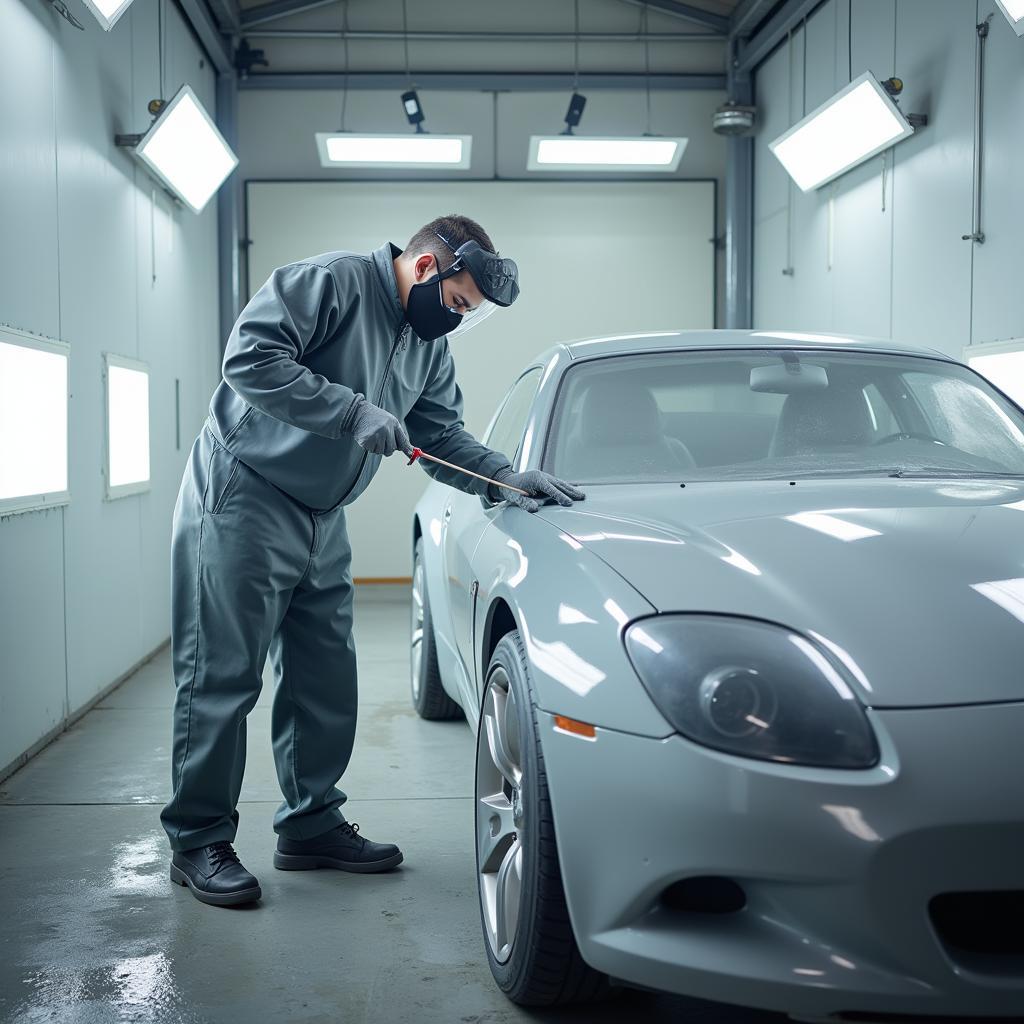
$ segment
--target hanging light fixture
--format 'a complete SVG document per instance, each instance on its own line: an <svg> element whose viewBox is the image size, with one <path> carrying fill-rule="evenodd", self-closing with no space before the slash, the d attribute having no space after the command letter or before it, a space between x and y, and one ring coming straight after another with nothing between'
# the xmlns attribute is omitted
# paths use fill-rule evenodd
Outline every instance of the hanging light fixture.
<svg viewBox="0 0 1024 1024"><path fill-rule="evenodd" d="M647 28L647 3L642 5L641 28L644 44L646 103L647 119L645 132L639 136L577 136L572 131L580 122L586 99L579 92L579 70L578 47L580 33L578 0L574 2L574 72L573 93L565 119L566 129L558 136L531 135L527 164L527 171L636 172L671 172L676 170L688 140L684 138L654 135L651 131L651 113L649 47Z"/></svg>
<svg viewBox="0 0 1024 1024"><path fill-rule="evenodd" d="M914 134L915 129L928 123L925 115L904 115L894 100L903 89L903 81L895 77L881 83L869 72L865 72L768 145L798 186L805 192L822 186L885 149Z"/></svg>
<svg viewBox="0 0 1024 1024"><path fill-rule="evenodd" d="M400 97L406 118L414 130L414 134L378 133L352 133L344 128L344 100L340 130L336 132L316 132L315 137L321 164L325 167L374 168L428 168L466 169L470 167L472 135L435 135L422 128L425 117L421 103L410 74L406 2L403 0L403 34L406 74L408 88ZM348 40L347 0L343 1L343 36L345 43L345 96L347 101L348 67Z"/></svg>
<svg viewBox="0 0 1024 1024"><path fill-rule="evenodd" d="M105 31L109 32L131 4L132 0L83 0L85 5L95 17Z"/></svg>
<svg viewBox="0 0 1024 1024"><path fill-rule="evenodd" d="M191 87L185 83L170 101L154 100L148 104L149 111L155 119L146 134L115 135L116 145L132 148L134 156L146 165L150 172L163 183L174 197L181 200L196 213L200 213L238 163L238 158L221 134Z"/></svg>
<svg viewBox="0 0 1024 1024"><path fill-rule="evenodd" d="M995 0L998 5L1018 36L1024 35L1024 0Z"/></svg>

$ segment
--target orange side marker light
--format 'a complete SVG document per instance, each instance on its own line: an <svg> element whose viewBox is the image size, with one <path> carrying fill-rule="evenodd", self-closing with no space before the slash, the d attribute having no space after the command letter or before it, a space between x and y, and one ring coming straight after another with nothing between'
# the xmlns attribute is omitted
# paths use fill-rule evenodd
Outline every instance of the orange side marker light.
<svg viewBox="0 0 1024 1024"><path fill-rule="evenodd" d="M555 729L559 731L591 740L596 740L596 730L593 725L586 723L560 715L555 715Z"/></svg>

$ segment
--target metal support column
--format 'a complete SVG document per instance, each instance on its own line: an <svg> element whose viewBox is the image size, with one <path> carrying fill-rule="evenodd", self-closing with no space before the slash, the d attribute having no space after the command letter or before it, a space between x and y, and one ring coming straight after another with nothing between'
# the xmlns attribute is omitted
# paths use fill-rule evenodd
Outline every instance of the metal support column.
<svg viewBox="0 0 1024 1024"><path fill-rule="evenodd" d="M726 270L725 327L732 329L752 328L753 198L753 136L730 136L727 141L727 161L725 187L725 218ZM730 44L728 76L728 97L739 104L750 106L753 102L753 88L749 71L735 71L735 49Z"/></svg>
<svg viewBox="0 0 1024 1024"><path fill-rule="evenodd" d="M236 169L217 193L219 308L220 347L223 352L229 334L241 309L240 289L239 200L240 181ZM237 153L238 81L236 73L232 70L218 74L216 82L216 120L218 128L232 149Z"/></svg>

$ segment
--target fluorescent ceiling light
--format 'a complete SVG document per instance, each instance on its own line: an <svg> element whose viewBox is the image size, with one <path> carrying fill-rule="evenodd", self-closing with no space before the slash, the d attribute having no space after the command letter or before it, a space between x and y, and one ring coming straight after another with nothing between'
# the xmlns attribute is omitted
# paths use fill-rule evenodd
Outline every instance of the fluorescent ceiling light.
<svg viewBox="0 0 1024 1024"><path fill-rule="evenodd" d="M238 159L209 116L191 87L183 85L162 111L135 148L135 153L172 192L179 197L196 213L200 212L238 163Z"/></svg>
<svg viewBox="0 0 1024 1024"><path fill-rule="evenodd" d="M803 192L819 187L913 133L913 128L888 94L870 72L866 72L768 145Z"/></svg>
<svg viewBox="0 0 1024 1024"><path fill-rule="evenodd" d="M688 142L687 138L654 136L610 137L557 135L553 136L531 136L527 170L534 171L555 170L602 171L647 171L670 172L676 170Z"/></svg>
<svg viewBox="0 0 1024 1024"><path fill-rule="evenodd" d="M470 167L472 135L437 135L430 133L404 134L378 133L316 132L316 140L322 166L329 167L425 168L438 167L453 169L466 169Z"/></svg>
<svg viewBox="0 0 1024 1024"><path fill-rule="evenodd" d="M94 15L105 31L109 31L131 4L132 0L83 0L86 6Z"/></svg>
<svg viewBox="0 0 1024 1024"><path fill-rule="evenodd" d="M964 351L964 359L970 367L983 376L1021 407L1024 407L1024 339L1015 341L967 346Z"/></svg>
<svg viewBox="0 0 1024 1024"><path fill-rule="evenodd" d="M1024 0L996 0L996 3L1003 12L1018 36L1024 35Z"/></svg>

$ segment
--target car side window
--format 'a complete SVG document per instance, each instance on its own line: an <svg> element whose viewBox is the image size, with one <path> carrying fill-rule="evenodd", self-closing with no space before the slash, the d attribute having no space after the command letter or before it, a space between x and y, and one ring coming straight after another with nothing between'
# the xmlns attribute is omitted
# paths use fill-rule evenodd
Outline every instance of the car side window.
<svg viewBox="0 0 1024 1024"><path fill-rule="evenodd" d="M486 441L489 447L506 455L510 462L514 462L525 428L528 415L539 386L542 370L539 366L523 374L512 387L506 397Z"/></svg>

